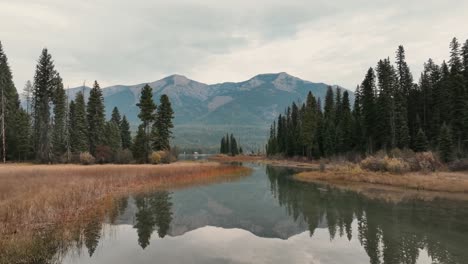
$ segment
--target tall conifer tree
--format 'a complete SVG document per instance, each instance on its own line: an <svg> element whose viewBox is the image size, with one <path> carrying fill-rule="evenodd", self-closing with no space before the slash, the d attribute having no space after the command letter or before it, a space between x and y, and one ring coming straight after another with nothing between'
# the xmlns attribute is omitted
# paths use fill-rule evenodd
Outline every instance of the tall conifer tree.
<svg viewBox="0 0 468 264"><path fill-rule="evenodd" d="M149 156L151 148L150 143L150 130L151 126L154 121L155 117L155 112L157 107L153 100L152 92L152 88L147 84L142 89L139 103L137 105L140 109L138 116L142 122L141 127L140 127L137 135L138 139L135 139L135 143L139 143L139 145L141 140L144 144L144 153L142 154L146 163L149 161ZM141 150L141 146L135 146L140 150Z"/></svg>
<svg viewBox="0 0 468 264"><path fill-rule="evenodd" d="M103 144L104 138L105 118L105 114L104 101L101 89L97 81L95 81L93 87L90 92L87 107L87 115L88 127L89 145L91 155L96 155L96 147Z"/></svg>
<svg viewBox="0 0 468 264"><path fill-rule="evenodd" d="M174 127L172 121L174 117L174 113L171 104L167 95L163 94L160 98L160 103L158 107L155 121L153 125L152 131L153 139L153 148L157 150L170 150L170 140L172 136L172 128Z"/></svg>

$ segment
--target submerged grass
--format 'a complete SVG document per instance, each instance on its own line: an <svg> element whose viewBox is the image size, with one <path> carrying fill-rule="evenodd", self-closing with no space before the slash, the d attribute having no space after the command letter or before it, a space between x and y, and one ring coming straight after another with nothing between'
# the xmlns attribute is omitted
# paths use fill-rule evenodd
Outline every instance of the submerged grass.
<svg viewBox="0 0 468 264"><path fill-rule="evenodd" d="M116 200L131 193L151 191L151 190L177 188L195 184L202 184L239 177L248 173L249 169L243 167L221 164L213 162L178 162L173 164L161 165L95 165L91 166L71 165L32 165L16 164L0 165L0 263L44 263L62 247L59 243L63 243L74 236L68 227L75 226L79 223L94 219L98 216L102 218L112 210ZM53 242L47 242L48 236L61 237Z"/></svg>
<svg viewBox="0 0 468 264"><path fill-rule="evenodd" d="M335 166L334 168L323 171L309 171L300 173L295 175L295 179L305 181L322 181L332 183L344 184L349 183L362 183L379 185L390 186L420 190L447 192L468 192L468 174L461 172L446 172L442 171L426 173L420 172L409 172L401 174L394 174L387 172L374 172L361 169L358 165L351 165L347 166Z"/></svg>

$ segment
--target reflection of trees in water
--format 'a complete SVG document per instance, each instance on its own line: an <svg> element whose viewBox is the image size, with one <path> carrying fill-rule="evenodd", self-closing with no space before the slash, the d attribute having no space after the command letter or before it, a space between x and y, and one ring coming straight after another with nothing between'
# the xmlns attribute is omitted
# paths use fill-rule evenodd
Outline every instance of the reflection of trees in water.
<svg viewBox="0 0 468 264"><path fill-rule="evenodd" d="M419 256L419 249L426 249L433 261L441 263L465 263L468 258L468 251L463 249L468 243L468 222L468 205L463 202L442 200L440 199L428 202L418 200L404 201L399 203L387 202L382 200L372 199L351 191L346 191L313 184L294 181L284 176L293 174L291 170L267 166L266 171L270 180L272 193L278 200L280 205L285 207L290 216L297 220L304 220L308 225L311 237L321 221L326 220L331 240L337 235L341 237L345 235L350 240L352 236L351 224L356 218L358 239L370 258L370 263L415 263Z"/></svg>
<svg viewBox="0 0 468 264"><path fill-rule="evenodd" d="M136 204L138 211L135 216L135 220L136 222L134 226L137 230L138 236L138 243L144 250L149 244L150 238L156 227L158 228L158 235L162 238L166 235L170 227L170 224L172 220L172 214L171 209L172 205L171 201L170 193L166 191L161 191L151 194L142 194L135 197Z"/></svg>
<svg viewBox="0 0 468 264"><path fill-rule="evenodd" d="M84 230L84 243L86 247L88 250L89 256L92 256L96 249L98 245L101 235L101 223L100 219L95 218L90 221L85 225Z"/></svg>

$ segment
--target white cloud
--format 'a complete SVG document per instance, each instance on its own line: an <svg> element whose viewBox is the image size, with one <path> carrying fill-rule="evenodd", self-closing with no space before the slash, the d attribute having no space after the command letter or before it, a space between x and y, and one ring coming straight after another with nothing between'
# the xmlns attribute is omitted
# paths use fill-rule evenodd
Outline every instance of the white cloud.
<svg viewBox="0 0 468 264"><path fill-rule="evenodd" d="M258 73L285 71L304 79L342 85L351 89L360 82L367 68L376 64L377 60L388 56L392 59L398 45L403 44L407 51L407 58L416 78L424 61L432 57L439 63L448 56L448 42L454 35L463 40L467 38L466 27L468 19L464 11L468 9L466 1L344 1L312 1L308 0L278 1L228 1L210 0L201 2L194 0L172 1L114 1L108 0L90 1L28 0L0 0L0 39L9 58L17 87L21 89L26 80L33 77L36 62L42 48L48 47L64 80L65 85L77 86L86 78L90 84L96 78L103 86L113 84L130 84L153 81L174 73L179 73L200 81L209 83L244 80Z"/></svg>

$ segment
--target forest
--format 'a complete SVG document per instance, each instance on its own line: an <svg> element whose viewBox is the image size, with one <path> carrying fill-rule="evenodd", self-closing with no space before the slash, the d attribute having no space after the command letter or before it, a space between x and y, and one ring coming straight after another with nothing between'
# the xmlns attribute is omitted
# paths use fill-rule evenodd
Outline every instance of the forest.
<svg viewBox="0 0 468 264"><path fill-rule="evenodd" d="M98 82L95 81L86 103L84 91L78 92L75 98L69 98L59 73L56 69L51 55L47 49L43 49L37 64L33 82L28 81L24 88L25 108L21 106L19 96L12 79L12 73L0 41L0 66L1 110L0 114L1 128L0 133L2 140L0 144L2 161L34 161L40 163L80 163L85 164L114 162L115 163L167 163L173 160L175 155L171 152L170 139L172 135L174 113L171 104L167 95L161 95L159 105L155 105L152 94L152 89L148 84L143 88L138 106L140 110L139 117L141 121L136 136L132 139L129 123L125 115L121 116L119 110L115 107L112 112L110 120L106 120L103 95Z"/></svg>
<svg viewBox="0 0 468 264"><path fill-rule="evenodd" d="M356 87L355 101L351 103L349 93L338 88L329 87L322 107L321 98L316 98L310 92L302 104L294 102L277 119L271 126L269 139L266 148L267 155L272 156L279 155L288 157L299 156L318 159L323 157L344 156L362 156L371 155L379 151L389 151L393 149L410 149L416 152L436 151L442 161L446 162L467 157L468 151L468 39L462 46L457 39L453 38L449 45L450 49L450 58L439 65L431 59L424 63L424 69L416 84L408 65L404 47L400 45L396 52L394 65L389 58L380 59L375 68L369 68L362 83Z"/></svg>

